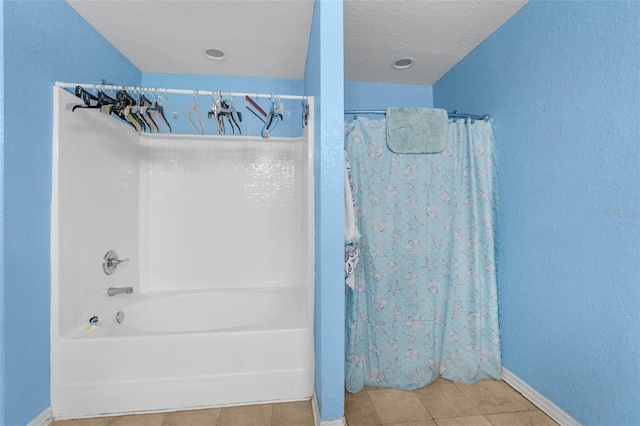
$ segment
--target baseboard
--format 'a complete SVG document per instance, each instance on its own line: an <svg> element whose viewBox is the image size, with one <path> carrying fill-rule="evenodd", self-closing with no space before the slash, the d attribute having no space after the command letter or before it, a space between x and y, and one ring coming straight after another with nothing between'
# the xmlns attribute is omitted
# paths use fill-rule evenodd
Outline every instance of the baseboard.
<svg viewBox="0 0 640 426"><path fill-rule="evenodd" d="M312 397L312 407L314 418L315 426L347 426L346 420L344 418L340 419L328 420L321 420L317 398L315 390Z"/></svg>
<svg viewBox="0 0 640 426"><path fill-rule="evenodd" d="M580 423L549 400L529 385L504 367L502 369L502 379L521 394L562 426L581 426ZM315 426L347 426L345 419L321 420L317 398L315 391L311 399ZM49 426L53 421L53 417L51 407L48 407L27 425L29 426Z"/></svg>
<svg viewBox="0 0 640 426"><path fill-rule="evenodd" d="M562 426L581 426L581 424L525 382L504 367L502 369L502 379L535 405L542 411L552 418Z"/></svg>
<svg viewBox="0 0 640 426"><path fill-rule="evenodd" d="M346 426L346 423L344 418L341 419L327 420L325 420L320 422L320 426Z"/></svg>
<svg viewBox="0 0 640 426"><path fill-rule="evenodd" d="M52 410L50 405L46 409L30 422L29 422L27 426L46 426L50 425L53 421L53 415Z"/></svg>
<svg viewBox="0 0 640 426"><path fill-rule="evenodd" d="M314 422L315 426L320 426L320 416L319 407L317 399L317 396L314 389L314 391L311 399L312 405L312 409L314 418Z"/></svg>

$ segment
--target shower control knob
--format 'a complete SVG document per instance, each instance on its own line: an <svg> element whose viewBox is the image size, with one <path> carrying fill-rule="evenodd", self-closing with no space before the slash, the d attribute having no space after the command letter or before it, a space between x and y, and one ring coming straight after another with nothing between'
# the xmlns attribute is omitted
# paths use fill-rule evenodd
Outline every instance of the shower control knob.
<svg viewBox="0 0 640 426"><path fill-rule="evenodd" d="M117 253L113 250L109 250L105 255L103 259L103 269L106 275L110 275L114 272L118 265L123 262L129 261L129 259L118 259Z"/></svg>

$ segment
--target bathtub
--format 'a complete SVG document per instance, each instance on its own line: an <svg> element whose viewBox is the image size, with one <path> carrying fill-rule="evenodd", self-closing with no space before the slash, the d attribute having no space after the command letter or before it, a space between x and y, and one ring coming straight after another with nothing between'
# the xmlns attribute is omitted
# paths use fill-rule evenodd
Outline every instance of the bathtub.
<svg viewBox="0 0 640 426"><path fill-rule="evenodd" d="M126 124L93 110L70 111L65 106L79 102L78 98L56 87L52 157L51 260L51 410L56 419L307 399L313 392L313 348L314 242L313 119L300 137L259 139L243 136L223 136L139 134ZM129 262L122 263L112 275L104 274L103 258L112 249ZM134 293L108 296L108 288L133 286ZM86 330L93 315L99 316L100 328ZM308 101L313 118L313 98Z"/></svg>
<svg viewBox="0 0 640 426"><path fill-rule="evenodd" d="M128 334L151 333L184 333L208 331L237 330L250 327L254 329L271 329L274 325L292 317L285 314L296 307L291 298L285 292L276 290L222 290L217 291L164 294L157 294L126 306L117 312L115 318L108 318L111 323L113 319L121 326L114 327L114 331L126 330ZM122 313L121 318L118 322L118 313Z"/></svg>
<svg viewBox="0 0 640 426"><path fill-rule="evenodd" d="M156 292L144 294L118 295L108 299L109 306L102 311L99 328L90 331L83 325L56 342L57 347L52 352L52 406L54 418L61 419L151 411L161 411L308 399L313 393L312 334L309 316L309 297L301 286L281 288L176 292Z"/></svg>

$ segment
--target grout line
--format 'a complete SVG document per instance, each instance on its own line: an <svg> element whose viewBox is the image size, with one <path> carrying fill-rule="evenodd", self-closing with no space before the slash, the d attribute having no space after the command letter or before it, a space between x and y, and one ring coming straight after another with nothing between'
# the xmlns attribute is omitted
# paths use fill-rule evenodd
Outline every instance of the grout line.
<svg viewBox="0 0 640 426"><path fill-rule="evenodd" d="M480 406L461 389L461 383L452 382L463 397L469 402L478 410L478 414L460 416L446 417L435 419L427 407L418 395L416 390L411 391L419 401L431 418L431 420L437 424L437 420L446 419L456 419L470 417L475 417L479 416L484 418L489 424L493 424L486 416L519 413L533 413L536 417L540 417L540 414L553 418L549 416L542 410L538 407L523 394L504 380L494 380L498 385L501 381L501 386L507 386L503 389L498 388L499 395L491 395L498 398L511 400L519 403L523 408L503 412L491 413L483 413ZM385 389L381 388L374 388L372 389L362 388L374 409L379 424L385 426L382 422L376 406L371 399L371 393ZM523 398L532 403L533 408L530 407L518 399Z"/></svg>
<svg viewBox="0 0 640 426"><path fill-rule="evenodd" d="M516 399L512 398L507 389L503 398L516 401L525 408L522 410L507 411L496 413L482 413L481 408L478 403L477 405L472 398L470 398L458 387L460 391L471 404L478 409L482 416L492 415L507 414L515 413L534 412L534 410L530 409L523 403ZM525 399L530 402L525 396L521 394L515 389L502 379L493 380L497 383L501 382L508 386L511 390L519 394ZM453 382L457 385L463 385L465 384ZM496 396L492 395L492 399Z"/></svg>
<svg viewBox="0 0 640 426"><path fill-rule="evenodd" d="M382 420L381 422L380 416L375 405L371 399L369 394L369 390L365 388L362 389L366 392L366 394L368 399L374 409L374 411L375 413L379 424L382 425Z"/></svg>
<svg viewBox="0 0 640 426"><path fill-rule="evenodd" d="M416 389L411 392L418 398L418 399L431 418L431 419L435 424L435 419L433 415L431 414L429 410L426 406L422 400L417 394L417 389ZM434 383L433 381L432 383ZM429 386L428 384L427 386ZM419 389L421 389L420 387Z"/></svg>

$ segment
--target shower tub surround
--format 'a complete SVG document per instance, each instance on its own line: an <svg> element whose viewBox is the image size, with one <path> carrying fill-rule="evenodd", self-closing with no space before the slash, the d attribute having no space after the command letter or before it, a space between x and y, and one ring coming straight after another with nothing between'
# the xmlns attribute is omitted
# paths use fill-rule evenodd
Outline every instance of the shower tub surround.
<svg viewBox="0 0 640 426"><path fill-rule="evenodd" d="M78 103L78 98L59 88L54 88L55 95L52 223L51 404L55 419L308 399L313 393L313 348L312 325L313 287L312 122L301 137L263 139L252 137L165 135L139 134L125 124L91 109L71 112L67 105ZM102 260L107 250L115 250L121 258L130 258L109 275L104 274ZM109 287L133 287L133 294L107 295ZM98 316L98 327L90 325L89 318Z"/></svg>

